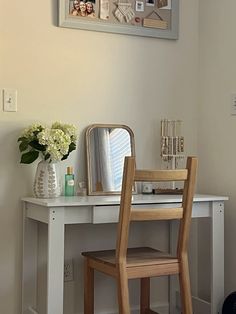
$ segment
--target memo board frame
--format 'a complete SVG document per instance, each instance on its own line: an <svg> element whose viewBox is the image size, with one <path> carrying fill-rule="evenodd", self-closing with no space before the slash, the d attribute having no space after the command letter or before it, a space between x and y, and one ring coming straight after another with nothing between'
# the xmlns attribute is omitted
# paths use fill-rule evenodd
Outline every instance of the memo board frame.
<svg viewBox="0 0 236 314"><path fill-rule="evenodd" d="M130 25L131 24L121 24L113 23L98 19L95 20L81 17L71 16L69 13L69 4L70 0L59 0L59 26L63 27L94 31L123 34L141 36L160 38L171 39L178 39L179 15L179 0L172 0L171 10L171 24L170 28L166 29L161 29ZM113 0L109 0L113 2Z"/></svg>

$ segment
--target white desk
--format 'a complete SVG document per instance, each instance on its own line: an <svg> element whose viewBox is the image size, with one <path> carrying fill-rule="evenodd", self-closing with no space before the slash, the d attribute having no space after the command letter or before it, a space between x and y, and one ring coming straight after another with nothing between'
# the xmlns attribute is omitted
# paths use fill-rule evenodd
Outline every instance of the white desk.
<svg viewBox="0 0 236 314"><path fill-rule="evenodd" d="M23 198L24 208L24 228L23 261L22 298L22 314L37 314L37 294L36 290L37 286L37 222L47 223L48 229L47 279L47 312L44 314L63 314L64 254L64 232L66 224L84 224L113 223L118 221L119 200L119 196L89 196L87 197L63 197L52 199ZM206 302L195 296L193 301L196 314L215 314L220 313L220 309L224 296L224 263L223 259L224 253L224 202L228 197L205 195L195 195L192 216L193 218L206 217L210 217L211 223L211 302ZM133 198L133 204L138 207L143 206L157 207L170 206L174 203L178 206L182 197L176 195L136 195ZM178 313L176 303L177 287L175 282L171 280L170 295L170 307L173 313ZM172 236L171 241L171 247L173 247L175 240ZM175 224L171 224L171 231L175 228Z"/></svg>

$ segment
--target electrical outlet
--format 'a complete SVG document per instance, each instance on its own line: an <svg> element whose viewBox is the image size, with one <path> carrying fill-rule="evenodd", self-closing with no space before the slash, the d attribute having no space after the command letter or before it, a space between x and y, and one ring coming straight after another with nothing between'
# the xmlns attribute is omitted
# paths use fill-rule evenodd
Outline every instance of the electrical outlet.
<svg viewBox="0 0 236 314"><path fill-rule="evenodd" d="M236 93L232 93L234 94L231 94L231 115L236 115Z"/></svg>
<svg viewBox="0 0 236 314"><path fill-rule="evenodd" d="M65 260L64 269L64 282L71 281L73 281L73 260L71 259L66 261Z"/></svg>

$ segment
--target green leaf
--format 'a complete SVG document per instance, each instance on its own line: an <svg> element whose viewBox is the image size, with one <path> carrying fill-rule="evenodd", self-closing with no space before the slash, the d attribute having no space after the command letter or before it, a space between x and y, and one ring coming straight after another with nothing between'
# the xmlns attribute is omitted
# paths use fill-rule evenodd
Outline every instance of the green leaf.
<svg viewBox="0 0 236 314"><path fill-rule="evenodd" d="M49 159L50 155L51 154L47 153L44 158L44 160L45 160Z"/></svg>
<svg viewBox="0 0 236 314"><path fill-rule="evenodd" d="M19 148L20 152L25 151L28 147L28 142L24 141L22 141L19 146Z"/></svg>
<svg viewBox="0 0 236 314"><path fill-rule="evenodd" d="M32 151L22 154L21 161L21 163L28 164L32 163L33 162L38 158L39 154L39 152L37 151Z"/></svg>
<svg viewBox="0 0 236 314"><path fill-rule="evenodd" d="M39 142L35 140L30 142L29 141L29 145L35 149L39 150L40 151L45 151L46 150L45 146L42 145L38 143Z"/></svg>
<svg viewBox="0 0 236 314"><path fill-rule="evenodd" d="M76 145L73 141L69 146L69 153L76 149Z"/></svg>
<svg viewBox="0 0 236 314"><path fill-rule="evenodd" d="M70 153L71 152L76 149L76 144L72 142L69 146L69 148L68 153L61 158L61 160L63 160L67 159Z"/></svg>
<svg viewBox="0 0 236 314"><path fill-rule="evenodd" d="M26 141L28 139L24 137L20 137L19 139L18 137L18 142L21 141Z"/></svg>
<svg viewBox="0 0 236 314"><path fill-rule="evenodd" d="M68 158L69 154L69 153L65 155L60 159L63 160L64 160Z"/></svg>

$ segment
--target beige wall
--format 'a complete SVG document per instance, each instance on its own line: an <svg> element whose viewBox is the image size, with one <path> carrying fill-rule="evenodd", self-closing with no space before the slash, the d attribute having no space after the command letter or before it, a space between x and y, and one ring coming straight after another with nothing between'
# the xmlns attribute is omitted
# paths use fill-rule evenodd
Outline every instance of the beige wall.
<svg viewBox="0 0 236 314"><path fill-rule="evenodd" d="M229 0L224 3L218 0L200 0L200 11L199 15L200 35L200 94L201 98L200 105L200 125L198 138L199 148L199 154L201 161L199 179L199 187L201 191L229 196L230 200L226 203L225 214L225 289L226 294L236 290L236 280L234 275L236 262L235 246L236 230L235 226L236 218L236 213L235 208L236 198L235 189L236 185L235 181L236 165L235 161L236 147L234 136L236 133L236 116L230 116L230 101L231 93L235 93L236 89L236 65L235 61L236 49L235 35L236 23L234 14L236 9L236 1Z"/></svg>
<svg viewBox="0 0 236 314"><path fill-rule="evenodd" d="M18 89L18 113L6 113L0 110L0 230L0 313L13 314L20 314L21 272L22 229L20 197L32 194L32 183L35 165L24 166L19 164L19 155L16 141L21 129L36 121L50 123L57 120L74 123L78 126L80 138L78 150L62 166L62 173L68 164L75 166L77 179L83 179L85 175L84 166L84 128L91 123L123 123L130 126L135 134L138 166L152 166L160 163L159 136L160 119L165 117L183 119L187 153L195 154L197 149L198 61L198 0L180 1L180 39L176 41L58 28L56 24L57 9L56 0L37 2L37 5L29 0L23 2L2 0L0 14L0 91L5 87ZM73 302L67 288L66 295L67 313L72 313L79 308L71 309ZM77 247L74 241L67 249L68 256ZM222 191L217 186L215 191L212 187L212 192ZM68 239L73 233L73 229L68 232ZM220 158L214 154L215 160L220 162ZM105 232L109 233L109 226ZM229 188L233 186L231 181Z"/></svg>

